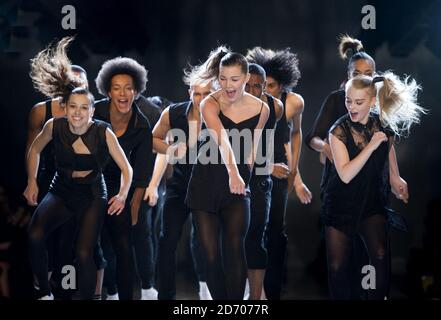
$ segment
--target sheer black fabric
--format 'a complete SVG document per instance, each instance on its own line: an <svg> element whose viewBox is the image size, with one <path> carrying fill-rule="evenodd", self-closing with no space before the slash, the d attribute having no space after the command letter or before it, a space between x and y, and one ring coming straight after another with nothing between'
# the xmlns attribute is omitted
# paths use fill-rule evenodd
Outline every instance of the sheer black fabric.
<svg viewBox="0 0 441 320"><path fill-rule="evenodd" d="M346 145L350 160L354 159L369 142L376 131L384 131L389 138L389 142L381 144L372 154L369 159L357 175L347 184L341 181L334 165L331 166L328 179L323 189L322 202L322 217L325 225L329 225L349 234L353 234L357 230L361 220L373 214L381 214L385 215L390 192L388 155L393 139L393 132L382 127L378 114L371 112L366 125L352 122L348 115L341 117L329 131Z"/></svg>
<svg viewBox="0 0 441 320"><path fill-rule="evenodd" d="M206 275L207 284L214 300L242 300L244 293L245 283L247 275L247 267L244 244L245 237L249 224L249 199L245 198L234 202L228 206L220 210L218 215L211 213L197 210L193 212L195 221L196 231L198 235L205 262L207 268Z"/></svg>
<svg viewBox="0 0 441 320"><path fill-rule="evenodd" d="M374 288L366 288L367 292L367 298L373 300L384 300L388 293L389 279L389 259L387 259L387 225L385 217L379 214L375 214L365 219L361 222L359 232L367 251L369 258L369 263L373 268L375 274L368 274L375 280L375 284ZM351 292L350 269L350 261L351 247L353 243L351 237L339 230L331 226L325 227L325 234L327 251L328 271L328 280L331 298L348 300L352 298ZM363 270L357 270L361 275Z"/></svg>

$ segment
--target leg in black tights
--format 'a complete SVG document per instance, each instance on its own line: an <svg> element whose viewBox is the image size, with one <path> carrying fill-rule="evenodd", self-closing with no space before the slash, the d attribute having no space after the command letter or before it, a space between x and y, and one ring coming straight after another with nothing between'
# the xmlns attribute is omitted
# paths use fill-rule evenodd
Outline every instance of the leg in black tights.
<svg viewBox="0 0 441 320"><path fill-rule="evenodd" d="M389 260L386 255L387 249L387 225L384 216L380 215L373 215L363 220L360 226L360 234L366 246L364 249L368 252L370 264L375 268L376 281L376 288L368 291L368 299L383 300L387 295L389 284ZM350 289L351 285L350 280L349 260L351 251L351 237L331 226L327 226L325 232L327 252L328 270L328 277L331 296L334 299L351 299ZM354 272L361 272L361 270L357 270Z"/></svg>
<svg viewBox="0 0 441 320"><path fill-rule="evenodd" d="M351 250L351 237L339 230L331 226L326 226L325 233L327 257L328 271L328 281L330 293L332 299L343 300L341 299L347 300L351 298L350 290L351 286L349 272L349 261Z"/></svg>
<svg viewBox="0 0 441 320"><path fill-rule="evenodd" d="M59 197L49 192L40 203L35 212L30 223L29 228L30 262L34 273L39 283L41 295L49 295L50 291L48 279L48 250L46 242L47 237L56 229L75 215L65 207L63 200ZM68 248L65 250L69 250L72 248Z"/></svg>
<svg viewBox="0 0 441 320"><path fill-rule="evenodd" d="M143 201L140 207L137 224L132 227L133 241L133 245L135 254L138 273L141 280L141 289L148 289L154 286L154 264L155 266L153 243L153 234L152 229L153 225L152 218L152 211L147 202Z"/></svg>
<svg viewBox="0 0 441 320"><path fill-rule="evenodd" d="M205 265L206 267L207 284L213 299L218 300L227 299L226 285L224 279L224 273L222 265L220 237L221 223L218 215L204 211L194 210L195 225L202 251L206 261Z"/></svg>
<svg viewBox="0 0 441 320"><path fill-rule="evenodd" d="M219 214L215 214L196 210L194 212L195 223L201 247L204 253L207 271L206 274L208 287L214 300L227 299L239 300L243 299L246 277L247 268L245 254L244 242L249 223L249 199L244 199L233 203L226 207L222 208Z"/></svg>
<svg viewBox="0 0 441 320"><path fill-rule="evenodd" d="M236 202L227 208L221 211L222 227L222 235L223 261L227 294L228 299L238 300L242 300L244 295L245 284L247 276L247 266L245 252L245 238L249 225L250 215L249 198L244 201Z"/></svg>
<svg viewBox="0 0 441 320"><path fill-rule="evenodd" d="M90 299L94 296L96 284L96 274L97 268L94 259L94 251L103 222L106 205L107 205L106 200L100 197L95 197L94 199L85 211L83 211L78 222L79 227L75 253L76 253L76 263L78 267L78 273L79 295L81 299Z"/></svg>
<svg viewBox="0 0 441 320"><path fill-rule="evenodd" d="M377 214L369 217L363 220L360 227L360 232L363 240L366 246L369 257L370 263L375 269L376 280L375 283L376 284L375 289L370 289L368 293L368 299L373 300L383 300L387 295L389 284L389 260L386 255L387 249L387 223L385 217Z"/></svg>

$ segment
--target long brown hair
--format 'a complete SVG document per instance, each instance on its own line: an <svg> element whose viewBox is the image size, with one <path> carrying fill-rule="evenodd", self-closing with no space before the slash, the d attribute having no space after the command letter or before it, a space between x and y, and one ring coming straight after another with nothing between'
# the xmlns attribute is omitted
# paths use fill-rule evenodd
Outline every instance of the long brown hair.
<svg viewBox="0 0 441 320"><path fill-rule="evenodd" d="M71 91L77 87L87 87L87 80L77 76L72 71L71 62L67 55L66 51L69 44L73 41L74 37L65 37L54 45L50 45L45 49L38 53L31 61L31 68L30 75L35 89L50 98L63 97L64 101Z"/></svg>

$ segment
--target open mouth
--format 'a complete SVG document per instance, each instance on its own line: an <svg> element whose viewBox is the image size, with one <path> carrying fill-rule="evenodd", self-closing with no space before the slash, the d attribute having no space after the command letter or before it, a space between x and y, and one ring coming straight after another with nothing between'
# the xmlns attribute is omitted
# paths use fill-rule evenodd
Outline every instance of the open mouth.
<svg viewBox="0 0 441 320"><path fill-rule="evenodd" d="M232 89L229 89L225 90L227 97L231 99L235 97L236 91L237 90Z"/></svg>
<svg viewBox="0 0 441 320"><path fill-rule="evenodd" d="M353 119L357 117L358 113L359 112L350 112L350 117Z"/></svg>
<svg viewBox="0 0 441 320"><path fill-rule="evenodd" d="M82 119L82 117L78 116L74 116L71 118L75 121L81 121Z"/></svg>
<svg viewBox="0 0 441 320"><path fill-rule="evenodd" d="M117 101L119 106L123 108L127 108L129 105L129 100L127 99L118 99Z"/></svg>

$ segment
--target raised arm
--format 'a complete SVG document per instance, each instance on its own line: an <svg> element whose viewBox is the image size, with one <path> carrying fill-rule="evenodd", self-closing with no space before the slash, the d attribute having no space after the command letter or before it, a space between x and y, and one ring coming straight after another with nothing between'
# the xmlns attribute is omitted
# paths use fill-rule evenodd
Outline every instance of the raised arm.
<svg viewBox="0 0 441 320"><path fill-rule="evenodd" d="M121 181L120 188L118 194L113 197L109 201L108 214L112 215L115 214L117 215L121 213L124 208L125 204L132 180L133 172L128 160L125 155L124 152L119 144L117 139L113 132L109 129L106 129L106 139L110 155L121 170Z"/></svg>
<svg viewBox="0 0 441 320"><path fill-rule="evenodd" d="M27 156L27 161L28 183L26 188L23 194L27 201L30 206L36 206L37 204L38 193L37 176L40 157L41 152L44 148L52 139L53 119L49 119L45 124L42 131L38 134L32 143L29 149Z"/></svg>
<svg viewBox="0 0 441 320"><path fill-rule="evenodd" d="M375 132L371 140L368 144L354 159L350 160L349 157L348 151L345 144L330 132L329 136L329 140L335 166L338 174L341 180L346 184L350 182L360 171L366 163L369 158L373 152L377 149L380 144L387 141L387 137L384 132L378 131L380 132Z"/></svg>

